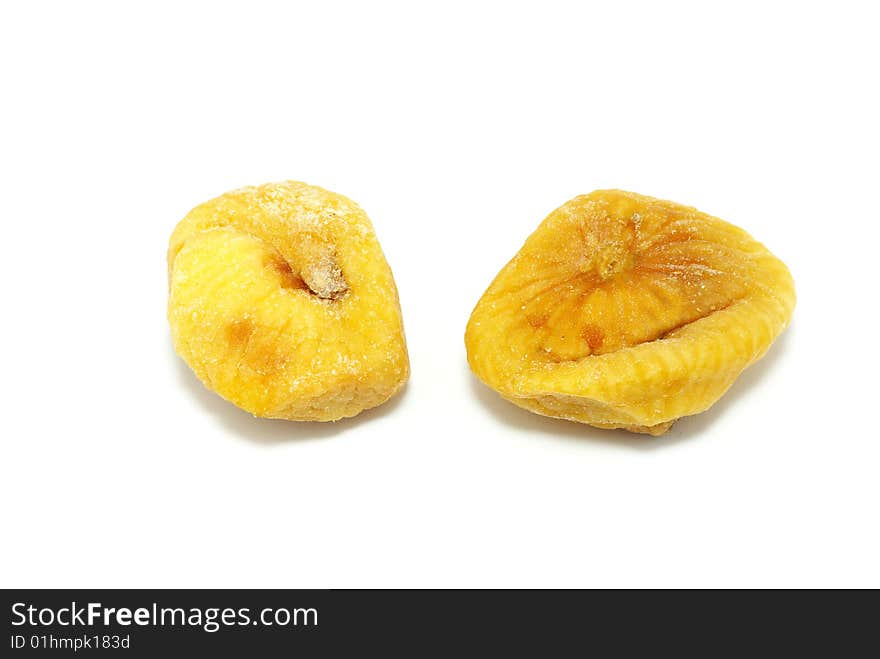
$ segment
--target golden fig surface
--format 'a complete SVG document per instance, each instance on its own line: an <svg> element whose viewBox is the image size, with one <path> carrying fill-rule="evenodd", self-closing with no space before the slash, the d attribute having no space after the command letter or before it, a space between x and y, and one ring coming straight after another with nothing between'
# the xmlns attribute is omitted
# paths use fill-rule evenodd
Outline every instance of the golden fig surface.
<svg viewBox="0 0 880 659"><path fill-rule="evenodd" d="M207 387L255 416L298 420L328 421L348 417L384 402L402 388L410 372L396 285L367 215L348 198L304 183L290 181L235 190L194 208L177 226L171 236L168 252L169 287L168 316L175 349Z"/></svg>
<svg viewBox="0 0 880 659"><path fill-rule="evenodd" d="M717 401L744 369L761 357L789 322L796 302L793 280L785 265L742 229L689 207L619 190L603 190L574 198L549 215L496 277L473 310L465 335L469 365L481 380L511 402L536 413L605 428L620 428L657 435L667 431L676 419L704 411Z"/></svg>

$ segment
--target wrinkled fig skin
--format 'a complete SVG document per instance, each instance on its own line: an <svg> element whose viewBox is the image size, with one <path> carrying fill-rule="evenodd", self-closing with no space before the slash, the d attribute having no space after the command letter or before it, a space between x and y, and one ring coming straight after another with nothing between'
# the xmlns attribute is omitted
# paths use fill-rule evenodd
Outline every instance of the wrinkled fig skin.
<svg viewBox="0 0 880 659"><path fill-rule="evenodd" d="M608 190L574 198L549 215L493 281L473 311L465 335L469 363L476 376L508 400L536 413L611 429L616 428L656 435L666 432L677 418L702 412L719 399L743 370L760 358L789 323L795 304L794 283L786 266L742 229L689 207L628 192Z"/></svg>

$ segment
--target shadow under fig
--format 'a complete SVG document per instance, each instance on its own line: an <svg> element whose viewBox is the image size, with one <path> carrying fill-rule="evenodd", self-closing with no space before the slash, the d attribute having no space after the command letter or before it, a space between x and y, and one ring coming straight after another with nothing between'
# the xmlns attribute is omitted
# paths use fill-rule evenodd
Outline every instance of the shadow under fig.
<svg viewBox="0 0 880 659"><path fill-rule="evenodd" d="M745 370L737 379L728 391L708 411L692 416L683 418L676 422L668 434L682 439L686 439L701 434L729 410L736 409L738 400L759 383L774 367L787 351L792 339L793 328L790 327L776 340L762 359ZM747 413L746 408L740 408L740 412Z"/></svg>
<svg viewBox="0 0 880 659"><path fill-rule="evenodd" d="M406 386L389 401L377 407L363 412L354 417L344 419L334 422L299 422L280 419L268 419L255 417L207 389L186 364L170 347L180 386L192 396L201 407L232 433L255 443L267 445L297 441L327 438L339 435L346 431L393 413L407 392Z"/></svg>
<svg viewBox="0 0 880 659"><path fill-rule="evenodd" d="M499 422L523 431L552 436L565 441L593 441L640 450L654 450L676 444L701 435L725 413L736 406L738 400L766 375L782 357L790 341L791 329L788 329L775 343L761 360L744 371L722 398L708 410L696 415L679 419L666 434L657 437L620 430L605 430L574 422L542 416L528 411L509 402L485 385L471 373L470 381L473 394Z"/></svg>

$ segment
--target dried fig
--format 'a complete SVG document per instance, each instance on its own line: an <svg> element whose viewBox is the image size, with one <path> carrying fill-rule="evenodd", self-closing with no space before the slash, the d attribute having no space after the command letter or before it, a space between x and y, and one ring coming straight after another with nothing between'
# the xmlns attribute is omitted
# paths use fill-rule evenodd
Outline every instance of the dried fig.
<svg viewBox="0 0 880 659"><path fill-rule="evenodd" d="M718 400L744 369L761 357L790 321L795 302L794 284L786 266L743 230L689 207L628 192L609 190L576 197L549 215L492 282L471 315L465 335L469 364L478 377L509 401L536 413L606 428L619 428L656 435L665 432L677 418L702 412Z"/></svg>
<svg viewBox="0 0 880 659"><path fill-rule="evenodd" d="M342 196L298 181L241 188L192 209L173 231L168 252L169 283L168 317L175 349L208 388L256 416L300 420L326 421L349 417L384 402L402 388L410 372L396 285L367 215L352 201Z"/></svg>

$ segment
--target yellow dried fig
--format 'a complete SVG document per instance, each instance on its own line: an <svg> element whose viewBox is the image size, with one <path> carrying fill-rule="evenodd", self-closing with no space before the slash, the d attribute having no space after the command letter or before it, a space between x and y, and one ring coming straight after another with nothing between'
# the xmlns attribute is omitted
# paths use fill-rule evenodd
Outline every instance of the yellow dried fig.
<svg viewBox="0 0 880 659"><path fill-rule="evenodd" d="M576 197L549 215L493 281L470 316L465 338L470 367L480 379L510 401L535 413L603 427L660 435L677 419L704 411L717 401L745 368L759 359L789 323L795 303L794 283L786 266L742 229L689 207L623 191L607 190Z"/></svg>
<svg viewBox="0 0 880 659"><path fill-rule="evenodd" d="M343 196L312 186L293 181L239 189L195 207L174 229L168 251L169 284L168 317L175 349L207 387L255 416L300 420L329 421L351 416L382 403L401 389L410 372L396 285L367 215L355 203Z"/></svg>

